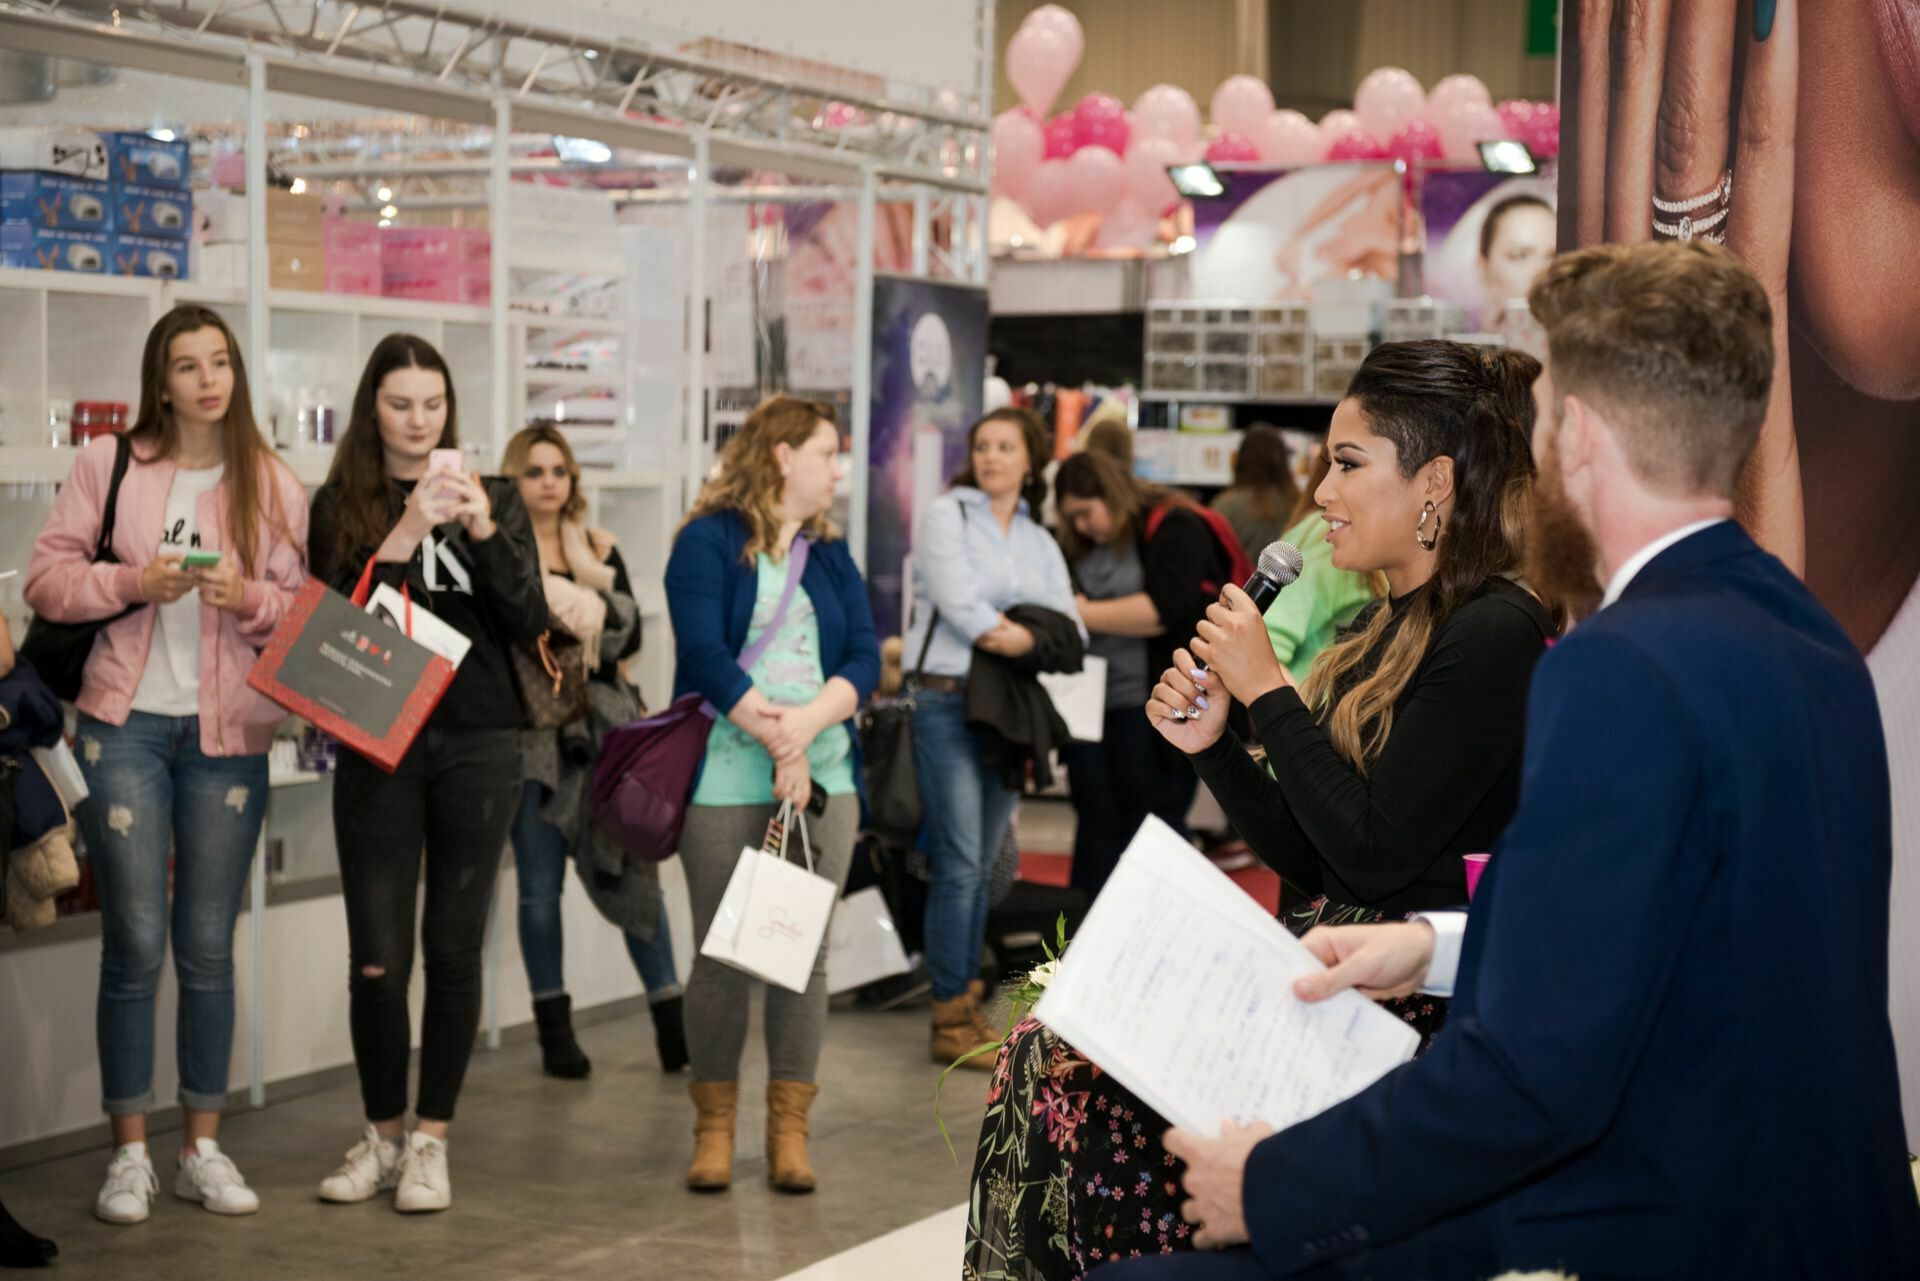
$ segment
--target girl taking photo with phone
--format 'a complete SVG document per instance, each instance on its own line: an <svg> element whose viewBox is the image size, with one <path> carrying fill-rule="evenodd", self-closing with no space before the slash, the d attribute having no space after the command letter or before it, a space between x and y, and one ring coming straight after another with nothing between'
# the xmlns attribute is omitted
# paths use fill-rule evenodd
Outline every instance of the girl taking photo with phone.
<svg viewBox="0 0 1920 1281"><path fill-rule="evenodd" d="M143 351L139 416L125 438L100 440L80 451L33 550L24 597L38 616L59 624L106 621L94 637L76 702L78 758L90 795L78 814L101 899L102 945L96 1024L104 1109L116 1146L94 1212L105 1222L128 1225L146 1220L159 1182L147 1148L146 1112L154 1105L155 996L171 932L179 994L178 1072L184 1121L174 1195L219 1214L252 1214L260 1202L217 1142L235 1022L232 939L268 797L268 747L285 712L246 685L257 649L266 644L304 579L307 505L304 489L256 428L241 349L223 320L211 310L181 305L155 323Z"/></svg>
<svg viewBox="0 0 1920 1281"><path fill-rule="evenodd" d="M392 774L345 749L340 755L332 802L350 942L350 1027L365 1110L365 1132L341 1166L319 1185L324 1201L357 1203L392 1188L401 1212L441 1211L451 1204L446 1138L477 1030L481 1005L481 951L495 877L519 799L522 710L510 665L509 646L535 644L549 625L533 536L517 488L510 480L472 476L459 463L455 392L447 365L433 346L412 334L383 338L369 357L327 482L313 499L312 572L346 594L363 581L404 590L416 612L424 609L463 635L471 646L426 725ZM405 1131L411 1034L407 994L414 959L416 907L424 853L426 896L421 934L427 978L415 1129Z"/></svg>

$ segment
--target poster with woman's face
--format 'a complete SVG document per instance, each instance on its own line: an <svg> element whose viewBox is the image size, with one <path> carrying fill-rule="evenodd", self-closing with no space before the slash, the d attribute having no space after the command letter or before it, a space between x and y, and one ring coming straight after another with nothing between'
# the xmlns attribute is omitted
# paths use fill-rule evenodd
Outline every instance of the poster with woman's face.
<svg viewBox="0 0 1920 1281"><path fill-rule="evenodd" d="M1920 1151L1920 880L1920 398L1920 0L1672 0L1650 5L1616 0L1566 0L1563 9L1560 229L1562 246L1662 238L1722 241L1746 259L1769 290L1775 310L1776 378L1766 428L1742 490L1741 514L1766 547L1805 570L1806 582L1868 656L1888 733L1894 813L1892 1016L1899 1045L1909 1146Z"/></svg>
<svg viewBox="0 0 1920 1281"><path fill-rule="evenodd" d="M1555 180L1550 173L1517 178L1476 169L1432 169L1421 176L1419 204L1425 237L1424 289L1431 297L1460 305L1466 312L1469 329L1488 331L1498 328L1508 303L1525 300L1531 285L1554 255L1558 237Z"/></svg>

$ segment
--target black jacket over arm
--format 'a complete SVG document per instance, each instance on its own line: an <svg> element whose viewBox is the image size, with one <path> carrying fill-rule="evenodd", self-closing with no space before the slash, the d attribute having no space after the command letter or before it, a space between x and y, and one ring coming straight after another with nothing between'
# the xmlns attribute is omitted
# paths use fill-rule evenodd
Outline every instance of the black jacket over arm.
<svg viewBox="0 0 1920 1281"><path fill-rule="evenodd" d="M1050 751L1069 742L1068 728L1037 679L1040 672L1078 672L1083 666L1085 647L1077 622L1064 614L1036 605L1020 605L1006 611L1007 618L1028 628L1035 636L1035 649L1017 660L974 649L966 690L965 719L987 731L986 765L1000 769L1011 786L1021 786L1028 760L1033 761L1036 784L1044 788L1052 783Z"/></svg>
<svg viewBox="0 0 1920 1281"><path fill-rule="evenodd" d="M1254 852L1296 888L1343 903L1397 913L1465 905L1464 854L1489 851L1517 806L1527 686L1552 630L1548 613L1532 595L1506 579L1494 579L1437 628L1419 668L1397 702L1389 742L1364 777L1336 752L1327 732L1290 686L1255 701L1250 715L1273 775L1254 762L1233 733L1193 758L1195 768Z"/></svg>

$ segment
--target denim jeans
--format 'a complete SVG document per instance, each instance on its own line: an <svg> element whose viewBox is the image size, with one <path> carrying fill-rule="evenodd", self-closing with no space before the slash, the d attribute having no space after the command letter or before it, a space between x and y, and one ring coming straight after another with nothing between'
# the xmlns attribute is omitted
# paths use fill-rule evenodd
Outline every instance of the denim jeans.
<svg viewBox="0 0 1920 1281"><path fill-rule="evenodd" d="M564 834L543 819L540 811L547 789L531 781L524 785L521 803L512 832L518 887L518 932L531 995L536 1000L565 993L564 940L561 905L569 853ZM652 942L624 933L627 951L653 1003L680 995L664 895Z"/></svg>
<svg viewBox="0 0 1920 1281"><path fill-rule="evenodd" d="M154 1103L155 997L171 929L179 994L177 1025L179 1101L187 1109L215 1112L225 1105L235 1019L232 951L235 926L264 817L268 786L267 756L208 757L201 753L198 716L168 717L133 711L119 727L82 715L78 724L79 759L90 797L78 810L87 853L101 896L102 948L96 1026L104 1111L115 1116L144 1114ZM169 912L169 856L173 898Z"/></svg>
<svg viewBox="0 0 1920 1281"><path fill-rule="evenodd" d="M1197 790L1197 776L1185 760L1171 760L1162 740L1139 707L1123 707L1106 712L1101 743L1075 743L1061 750L1076 822L1070 884L1091 899L1098 894L1148 815L1158 816L1183 837L1187 833L1185 821Z"/></svg>
<svg viewBox="0 0 1920 1281"><path fill-rule="evenodd" d="M930 879L925 927L926 961L935 1000L946 1000L962 994L978 973L987 922L992 868L1018 796L983 764L980 735L965 724L964 694L923 690L916 696L912 722L915 771L923 808L922 843L929 857Z"/></svg>
<svg viewBox="0 0 1920 1281"><path fill-rule="evenodd" d="M333 813L350 936L350 1027L367 1119L376 1123L401 1118L406 1111L411 1035L408 995L418 920L426 977L416 1115L422 1120L451 1121L477 1033L482 1003L482 954L491 900L504 847L519 801L521 767L517 729L443 731L430 726L413 744L391 776L350 751L341 750L333 797ZM424 855L426 891L425 910L415 917Z"/></svg>

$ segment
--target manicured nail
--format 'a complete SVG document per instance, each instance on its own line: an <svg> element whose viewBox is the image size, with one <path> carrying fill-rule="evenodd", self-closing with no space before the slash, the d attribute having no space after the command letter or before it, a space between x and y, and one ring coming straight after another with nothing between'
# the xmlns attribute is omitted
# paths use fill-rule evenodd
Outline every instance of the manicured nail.
<svg viewBox="0 0 1920 1281"><path fill-rule="evenodd" d="M1210 704L1207 698L1203 695L1196 697L1196 704L1202 710L1210 710Z"/></svg>
<svg viewBox="0 0 1920 1281"><path fill-rule="evenodd" d="M1756 42L1765 42L1770 36L1774 27L1778 0L1755 0L1754 21L1754 31Z"/></svg>
<svg viewBox="0 0 1920 1281"><path fill-rule="evenodd" d="M1186 716L1190 719L1197 719L1200 713L1197 708L1190 707L1187 711Z"/></svg>
<svg viewBox="0 0 1920 1281"><path fill-rule="evenodd" d="M1204 683L1208 678L1208 673L1199 669L1190 670L1189 676L1195 681Z"/></svg>

